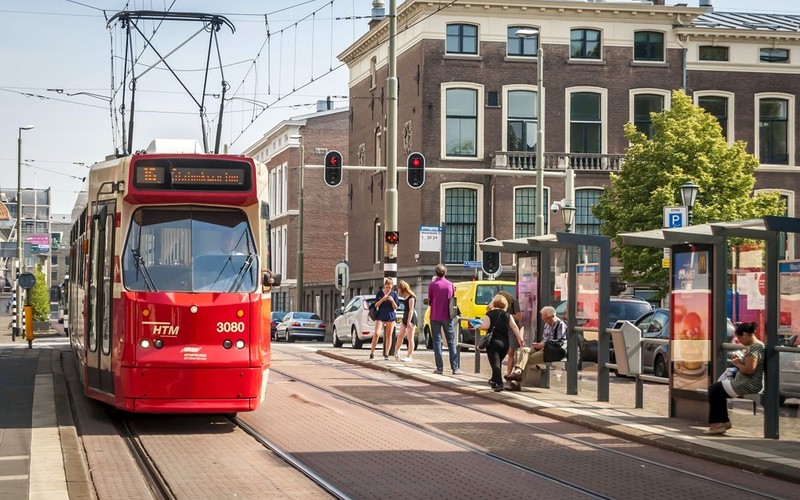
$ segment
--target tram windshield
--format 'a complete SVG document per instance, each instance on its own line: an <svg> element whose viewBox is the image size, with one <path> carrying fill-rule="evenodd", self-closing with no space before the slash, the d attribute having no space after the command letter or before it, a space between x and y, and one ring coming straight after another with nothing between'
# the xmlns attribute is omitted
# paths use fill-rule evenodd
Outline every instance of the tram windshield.
<svg viewBox="0 0 800 500"><path fill-rule="evenodd" d="M256 289L258 268L255 244L244 213L234 209L211 209L199 207L147 207L139 209L134 213L123 253L122 271L125 288L132 291L191 292L251 292Z"/></svg>

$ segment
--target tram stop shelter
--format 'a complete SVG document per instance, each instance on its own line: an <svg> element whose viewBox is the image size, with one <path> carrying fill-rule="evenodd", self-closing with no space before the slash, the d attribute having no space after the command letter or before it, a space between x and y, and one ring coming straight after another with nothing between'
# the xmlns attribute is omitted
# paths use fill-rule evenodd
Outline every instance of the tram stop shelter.
<svg viewBox="0 0 800 500"><path fill-rule="evenodd" d="M670 416L705 421L708 413L707 387L727 369L728 351L741 349L740 345L726 342L726 305L729 267L728 238L743 238L763 241L765 258L764 331L765 346L763 403L764 409L764 437L779 439L779 356L781 352L800 353L798 347L779 346L779 303L780 299L779 272L780 233L800 233L800 218L768 216L760 219L712 223L678 228L653 230L619 234L625 244L670 249L670 308L672 316L670 338L671 364L669 382L670 403L669 408Z"/></svg>
<svg viewBox="0 0 800 500"><path fill-rule="evenodd" d="M525 329L525 341L528 346L540 339L543 325L538 313L544 306L552 303L554 286L554 252L566 251L567 289L566 297L568 318L576 318L578 295L579 246L592 246L598 249L599 258L592 266L592 275L590 281L593 285L593 302L597 305L596 318L598 327L584 328L575 326L573 321L568 321L568 354L565 365L567 376L566 390L569 395L578 395L579 347L577 337L573 332L597 332L598 346L597 401L609 402L609 375L610 335L606 328L600 327L609 323L611 240L604 236L560 232L554 234L479 243L479 248L483 251L515 254L517 261L517 292L522 314L522 325Z"/></svg>

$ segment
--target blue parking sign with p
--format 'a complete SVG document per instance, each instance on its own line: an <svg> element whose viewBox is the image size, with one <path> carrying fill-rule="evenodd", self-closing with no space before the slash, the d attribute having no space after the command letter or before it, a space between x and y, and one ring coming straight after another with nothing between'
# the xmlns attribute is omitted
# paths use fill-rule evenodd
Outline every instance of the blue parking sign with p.
<svg viewBox="0 0 800 500"><path fill-rule="evenodd" d="M666 207L663 208L663 228L680 228L688 225L688 208L684 206L678 206Z"/></svg>

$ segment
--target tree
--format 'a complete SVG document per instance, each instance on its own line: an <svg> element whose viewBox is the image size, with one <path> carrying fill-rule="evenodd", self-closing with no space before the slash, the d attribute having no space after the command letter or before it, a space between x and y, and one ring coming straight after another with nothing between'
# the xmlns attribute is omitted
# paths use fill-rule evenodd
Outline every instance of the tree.
<svg viewBox="0 0 800 500"><path fill-rule="evenodd" d="M782 215L786 210L777 192L761 193L753 197L754 173L760 162L746 152L744 141L737 141L731 147L723 137L717 119L692 103L682 90L672 92L672 109L650 114L654 133L650 139L631 123L625 124L625 135L630 143L618 174L611 174L611 183L591 211L601 220L600 233L613 238L616 244L613 254L622 264L621 279L631 282L655 284L664 294L668 288L668 270L662 267L663 249L624 246L618 233L641 231L661 228L663 223L663 207L681 205L679 185L692 181L700 187L692 212L692 224L757 218L766 215Z"/></svg>
<svg viewBox="0 0 800 500"><path fill-rule="evenodd" d="M49 320L50 304L50 300L49 292L46 281L46 277L43 271L43 266L40 264L36 266L34 274L36 281L35 285L30 290L30 300L33 310L34 321L45 321Z"/></svg>

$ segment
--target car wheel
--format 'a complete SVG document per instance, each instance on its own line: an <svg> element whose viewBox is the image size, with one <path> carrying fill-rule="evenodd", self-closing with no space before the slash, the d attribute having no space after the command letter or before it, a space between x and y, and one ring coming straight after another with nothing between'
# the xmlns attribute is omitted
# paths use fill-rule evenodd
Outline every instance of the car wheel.
<svg viewBox="0 0 800 500"><path fill-rule="evenodd" d="M355 328L353 328L351 334L351 340L352 338L351 344L353 349L361 349L362 345L363 342L360 340L358 336Z"/></svg>
<svg viewBox="0 0 800 500"><path fill-rule="evenodd" d="M429 326L427 324L424 328L424 332L425 346L428 349L433 349L433 345L432 334Z"/></svg>
<svg viewBox="0 0 800 500"><path fill-rule="evenodd" d="M659 356L655 359L654 366L654 374L655 376L664 378L668 377L668 371L666 362L663 356Z"/></svg>
<svg viewBox="0 0 800 500"><path fill-rule="evenodd" d="M332 343L333 347L338 348L342 347L343 343L342 342L338 337L337 333L336 328L334 328L332 334Z"/></svg>
<svg viewBox="0 0 800 500"><path fill-rule="evenodd" d="M287 329L286 332L286 341L289 343L294 343L295 341L295 339L291 334L290 330Z"/></svg>

